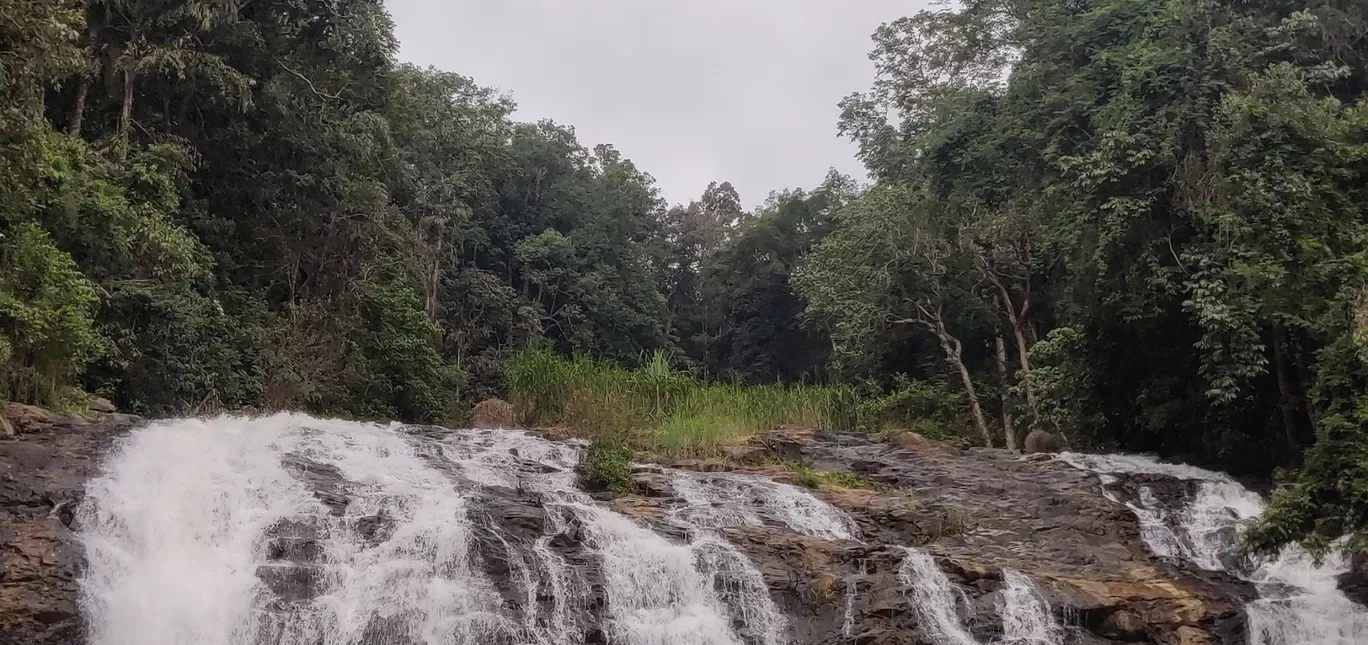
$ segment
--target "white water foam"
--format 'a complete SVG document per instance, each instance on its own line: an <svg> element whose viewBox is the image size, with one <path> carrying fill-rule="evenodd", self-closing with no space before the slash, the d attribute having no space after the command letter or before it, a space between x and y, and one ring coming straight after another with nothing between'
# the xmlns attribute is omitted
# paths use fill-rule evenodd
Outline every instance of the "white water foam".
<svg viewBox="0 0 1368 645"><path fill-rule="evenodd" d="M929 554L914 548L902 547L905 554L899 572L900 582L919 619L920 629L937 645L979 645L965 625L960 613L972 618L973 606L963 592L953 584ZM997 606L1003 632L995 645L1058 645L1064 642L1064 632L1054 620L1047 601L1026 575L1014 570L1004 568L1002 594Z"/></svg>
<svg viewBox="0 0 1368 645"><path fill-rule="evenodd" d="M105 473L90 482L78 516L80 538L89 560L81 582L91 645L238 645L260 643L279 645L351 644L376 641L453 645L488 643L511 630L499 613L500 599L486 579L468 567L469 526L465 518L465 500L446 478L419 459L402 436L385 427L284 414L258 419L228 418L163 422L132 432L107 461ZM304 573L315 576L322 595L274 607L257 573L259 566L282 566L268 561L267 534L284 521L315 527L325 558ZM349 482L351 503L337 517L282 465L291 456L336 469ZM362 519L378 516L392 523L392 533L377 542L360 529Z"/></svg>
<svg viewBox="0 0 1368 645"><path fill-rule="evenodd" d="M673 489L686 501L686 507L676 512L675 516L698 528L717 528L733 526L764 526L761 511L797 533L828 540L855 540L860 530L848 515L795 486L752 475L725 472L705 473L671 470Z"/></svg>
<svg viewBox="0 0 1368 645"><path fill-rule="evenodd" d="M1353 645L1368 642L1368 612L1338 591L1335 577L1349 568L1342 554L1335 554L1318 568L1303 548L1288 547L1279 558L1259 563L1249 572L1243 566L1231 570L1226 563L1238 559L1234 538L1242 523L1258 516L1266 508L1262 498L1225 475L1193 467L1166 464L1149 457L1128 455L1085 455L1065 453L1058 458L1076 467L1102 475L1104 488L1117 482L1116 474L1158 474L1197 482L1194 496L1178 509L1166 507L1148 488L1140 488L1137 502L1127 503L1141 522L1142 536L1156 555L1181 558L1207 570L1228 571L1258 584L1262 598L1246 606L1249 645ZM1113 492L1107 491L1109 499L1118 499Z"/></svg>
<svg viewBox="0 0 1368 645"><path fill-rule="evenodd" d="M1001 645L1055 645L1063 641L1063 631L1054 620L1047 601L1040 593L1027 576L1015 570L1003 569L1004 587L1002 591L1002 600L999 607L1003 630Z"/></svg>
<svg viewBox="0 0 1368 645"><path fill-rule="evenodd" d="M740 641L731 629L726 610L708 580L694 568L695 553L690 546L672 544L625 517L597 507L573 504L585 523L590 543L601 555L613 630L617 639L635 645L739 645Z"/></svg>
<svg viewBox="0 0 1368 645"><path fill-rule="evenodd" d="M762 645L783 645L788 623L769 596L762 576L741 553L725 541L702 534L686 545L673 544L630 519L595 504L590 497L577 489L574 469L581 456L577 446L554 443L518 430L464 431L444 443L444 454L467 477L483 485L522 489L541 493L549 530L532 547L541 567L536 586L554 597L552 615L541 620L540 642L558 645L577 641L572 610L587 597L588 587L550 547L551 540L570 530L572 519L584 527L588 544L602 559L609 624L614 640L635 645L740 645L741 641L731 627L734 619L754 631ZM732 511L724 506L718 510L718 517L731 517Z"/></svg>
<svg viewBox="0 0 1368 645"><path fill-rule="evenodd" d="M962 602L962 598L944 573L935 563L929 554L913 548L903 547L905 554L899 573L899 579L919 619L920 626L927 635L939 645L979 645L961 622L958 607Z"/></svg>

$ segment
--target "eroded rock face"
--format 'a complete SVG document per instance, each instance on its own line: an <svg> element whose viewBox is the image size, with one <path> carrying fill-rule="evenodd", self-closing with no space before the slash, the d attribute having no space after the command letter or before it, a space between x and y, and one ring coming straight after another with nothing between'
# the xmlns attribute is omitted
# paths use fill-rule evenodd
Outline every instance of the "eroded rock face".
<svg viewBox="0 0 1368 645"><path fill-rule="evenodd" d="M0 643L23 645L66 645L82 642L76 579L83 559L70 528L87 479L96 473L98 456L114 438L140 421L126 415L103 415L94 422L62 417L34 408L10 404L9 413L18 435L0 439Z"/></svg>
<svg viewBox="0 0 1368 645"><path fill-rule="evenodd" d="M762 455L805 460L819 469L854 472L874 483L871 487L813 492L855 519L859 539L823 539L798 533L765 516L755 525L725 527L718 532L752 561L789 624L794 642L923 645L931 642L898 578L908 545L923 549L968 597L977 612L970 629L981 643L999 638L1006 568L1027 574L1048 600L1057 620L1071 627L1068 643L1140 642L1168 645L1241 645L1243 636L1241 605L1254 596L1249 586L1225 575L1182 568L1154 557L1143 544L1135 518L1125 507L1103 498L1091 476L1049 459L1022 459L1002 451L958 448L919 437L887 443L860 436L797 431L769 437L738 452L755 465L741 469L782 480L792 476L784 469L762 466ZM76 582L82 560L69 526L85 480L96 472L98 455L137 420L110 414L91 424L68 420L28 426L17 438L0 440L0 641L19 645L82 644ZM552 523L541 492L496 486L473 486L452 470L453 481L471 494L472 554L514 614L530 602L544 609L556 600L542 593L529 600L518 580L533 548ZM306 522L281 522L264 535L266 561L256 574L278 605L309 601L324 592L320 527ZM543 545L585 581L586 595L572 617L585 643L606 643L604 585L600 559L587 544L583 527L572 526ZM637 495L596 495L604 506L633 519L675 543L688 535L670 516L683 503L668 469L647 465L636 469ZM292 453L282 463L337 518L348 508L356 487L336 468ZM355 535L378 542L388 539L394 521L379 513L347 519ZM746 459L677 463L704 473L735 468ZM439 439L448 430L414 429L415 442ZM374 642L400 642L379 635Z"/></svg>
<svg viewBox="0 0 1368 645"><path fill-rule="evenodd" d="M1002 450L960 449L922 438L894 437L892 445L863 437L803 434L764 438L764 442L824 470L858 472L876 485L868 488L826 490L817 494L855 518L866 545L828 543L762 529L735 529L727 533L773 581L771 588L797 619L809 642L843 642L804 586L829 575L862 591L856 598L856 628L845 640L862 643L893 643L915 629L896 577L900 552L891 545L914 545L934 555L953 580L971 590L985 619L974 630L985 643L995 637L993 597L1001 589L1003 568L1025 573L1039 586L1061 618L1078 628L1078 639L1160 643L1242 643L1244 603L1256 596L1253 587L1228 575L1177 566L1154 556L1144 545L1135 516L1123 506L1103 498L1092 476L1053 460L1019 457ZM752 473L784 476L766 468L741 468Z"/></svg>
<svg viewBox="0 0 1368 645"><path fill-rule="evenodd" d="M1352 600L1364 605L1368 605L1368 555L1361 553L1355 553L1352 557L1350 570L1338 577L1338 585L1341 591Z"/></svg>

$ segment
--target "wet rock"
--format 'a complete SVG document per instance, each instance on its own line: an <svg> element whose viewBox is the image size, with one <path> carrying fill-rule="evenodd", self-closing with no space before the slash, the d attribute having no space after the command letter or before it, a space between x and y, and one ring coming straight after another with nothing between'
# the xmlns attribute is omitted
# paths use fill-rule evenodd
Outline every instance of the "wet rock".
<svg viewBox="0 0 1368 645"><path fill-rule="evenodd" d="M1242 604L1255 596L1251 586L1226 574L1199 571L1154 557L1142 541L1137 520L1128 509L1103 497L1095 478L1045 456L1025 459L1002 450L963 449L918 437L892 440L898 448L866 441L808 440L800 439L770 440L772 445L787 445L821 469L861 473L874 484L867 488L822 491L819 495L854 518L869 546L826 542L769 529L728 529L726 536L745 551L764 574L782 608L794 619L799 642L883 642L917 632L913 611L896 576L904 553L894 545L918 546L936 556L938 564L980 610L972 628L982 642L992 642L1001 628L997 612L1005 567L1028 574L1062 620L1077 624L1077 643L1134 642L1165 643L1202 636L1227 645L1243 642ZM830 575L869 590L853 601L851 635L839 634L845 611L833 613L815 605L810 590ZM1188 483L1157 479L1144 483L1174 501L1187 494Z"/></svg>
<svg viewBox="0 0 1368 645"><path fill-rule="evenodd" d="M16 403L9 403L4 405L3 414L12 428L13 432L7 434L20 434L37 433L49 430L63 420L63 417L38 407Z"/></svg>
<svg viewBox="0 0 1368 645"><path fill-rule="evenodd" d="M272 564L258 567L255 574L275 596L279 600L287 603L311 600L323 594L323 571L320 566L299 564Z"/></svg>
<svg viewBox="0 0 1368 645"><path fill-rule="evenodd" d="M19 645L66 645L83 642L83 629L79 615L77 578L84 560L71 530L87 478L96 473L99 458L117 436L141 420L123 415L107 417L93 423L59 417L38 408L10 404L4 409L18 432L16 436L0 439L0 643Z"/></svg>
<svg viewBox="0 0 1368 645"><path fill-rule="evenodd" d="M1356 551L1351 556L1351 563L1350 570L1340 575L1337 580L1339 589L1348 597L1359 604L1368 605L1368 553Z"/></svg>
<svg viewBox="0 0 1368 645"><path fill-rule="evenodd" d="M284 459L281 465L297 479L309 487L316 498L326 506L332 515L339 516L344 514L350 502L346 490L348 483L339 469L335 466L320 463L299 455L290 454Z"/></svg>
<svg viewBox="0 0 1368 645"><path fill-rule="evenodd" d="M380 514L357 517L352 522L352 530L368 545L375 545L389 539L394 529L394 520L386 514Z"/></svg>

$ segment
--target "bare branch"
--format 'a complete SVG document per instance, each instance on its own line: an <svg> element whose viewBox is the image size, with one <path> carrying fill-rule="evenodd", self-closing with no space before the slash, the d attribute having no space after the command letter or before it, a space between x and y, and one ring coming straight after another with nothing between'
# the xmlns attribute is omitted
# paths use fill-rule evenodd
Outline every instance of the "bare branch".
<svg viewBox="0 0 1368 645"><path fill-rule="evenodd" d="M333 100L342 100L341 93L348 87L350 83L346 84L335 94L328 94L317 89L310 79L309 79L301 73L288 66L284 62L280 62L281 67L307 84L310 90L317 95L321 97Z"/></svg>

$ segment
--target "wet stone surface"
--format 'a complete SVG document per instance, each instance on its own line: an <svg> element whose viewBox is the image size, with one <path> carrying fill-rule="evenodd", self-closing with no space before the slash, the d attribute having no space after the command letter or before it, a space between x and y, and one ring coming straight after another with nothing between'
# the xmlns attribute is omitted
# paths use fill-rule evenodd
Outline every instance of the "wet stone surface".
<svg viewBox="0 0 1368 645"><path fill-rule="evenodd" d="M1242 604L1254 595L1249 585L1224 574L1203 572L1154 556L1144 545L1135 517L1123 505L1104 497L1096 477L1054 460L1019 457L997 450L963 450L933 441L885 443L862 436L791 432L762 437L746 455L806 461L818 469L862 474L874 487L809 491L850 519L837 523L769 488L722 476L732 473L792 482L786 470L742 461L677 464L722 478L697 480L668 467L642 466L635 468L636 494L577 496L559 446L522 440L503 445L499 434L468 435L438 428L414 428L405 438L416 454L462 494L471 540L463 557L493 589L501 603L487 642L539 642L561 633L571 642L629 645L612 621L609 571L583 505L616 513L678 546L713 535L735 550L752 569L725 570L704 580L718 597L729 598L754 570L795 643L932 644L936 639L907 594L900 573L908 545L928 552L973 614L964 625L980 643L994 642L1004 634L1005 570L1021 571L1038 588L1062 630L1060 643L1141 642L1167 645L1236 644L1243 642ZM76 503L109 440L133 425L132 420L112 419L0 440L0 572L0 642L24 645L83 643L76 580L82 562L62 510ZM277 522L260 535L261 561L255 572L274 612L329 594L329 540L341 534L356 549L383 549L404 529L390 511L357 507L358 494L374 484L346 479L340 467L290 453L280 463L323 506L320 516ZM420 643L404 620L378 617L367 623L362 643ZM764 631L734 606L719 606L747 645L766 645ZM1125 485L1149 487L1156 496L1181 496L1186 483L1146 476ZM699 480L713 497L701 502L687 486ZM481 441L475 450L452 444Z"/></svg>

